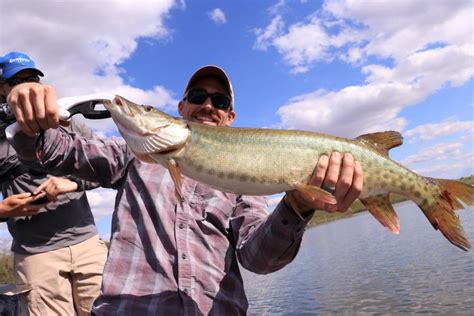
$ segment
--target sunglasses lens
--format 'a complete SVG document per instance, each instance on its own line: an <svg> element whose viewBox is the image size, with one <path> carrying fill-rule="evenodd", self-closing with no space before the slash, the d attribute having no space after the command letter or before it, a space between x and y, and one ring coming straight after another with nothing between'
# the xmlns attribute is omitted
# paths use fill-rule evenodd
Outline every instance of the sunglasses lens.
<svg viewBox="0 0 474 316"><path fill-rule="evenodd" d="M188 101L194 104L202 104L204 103L208 96L208 95L207 91L200 89L194 89L189 91L187 97Z"/></svg>
<svg viewBox="0 0 474 316"><path fill-rule="evenodd" d="M224 95L218 94L214 94L211 98L212 103L215 108L222 110L228 110L230 106L230 99Z"/></svg>

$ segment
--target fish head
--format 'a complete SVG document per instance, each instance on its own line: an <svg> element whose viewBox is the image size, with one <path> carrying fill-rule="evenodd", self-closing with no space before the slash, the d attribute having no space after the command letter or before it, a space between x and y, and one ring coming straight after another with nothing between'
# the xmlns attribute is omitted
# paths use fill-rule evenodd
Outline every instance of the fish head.
<svg viewBox="0 0 474 316"><path fill-rule="evenodd" d="M186 122L181 119L171 116L151 106L136 104L120 96L116 96L111 102L104 102L104 105L109 112L119 131L129 147L139 159L149 162L160 162L159 156L164 156L168 157L176 155L183 148L190 133Z"/></svg>

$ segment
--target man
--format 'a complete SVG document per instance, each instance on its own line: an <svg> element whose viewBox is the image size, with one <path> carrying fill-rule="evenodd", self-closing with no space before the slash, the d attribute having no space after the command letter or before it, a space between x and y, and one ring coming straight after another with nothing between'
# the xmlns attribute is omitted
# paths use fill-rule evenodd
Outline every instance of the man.
<svg viewBox="0 0 474 316"><path fill-rule="evenodd" d="M334 154L320 158L310 183L331 188L338 202L335 206L307 199L293 192L293 201L303 216L303 221L285 201L281 201L271 215L266 212L266 201L263 197L237 195L217 191L184 176L182 190L184 201L178 204L172 179L167 170L159 164L146 164L135 158L126 145L107 139L88 141L78 135L53 128L58 126L57 109L52 88L28 83L13 90L8 99L25 134L18 132L12 143L22 157L32 163L36 161L32 148L38 137L34 135L43 130L44 142L40 161L46 169L75 175L89 180L97 179L102 186L116 188L118 192L112 222L112 233L109 257L105 268L101 294L95 303L93 311L95 315L140 315L213 314L222 315L245 314L248 307L238 263L247 269L257 273L269 273L282 268L296 256L306 224L316 208L332 212L337 210L345 211L362 191L362 171L359 163L354 161L351 155ZM186 87L178 108L183 119L213 126L230 126L235 117L232 86L225 72L216 66L205 66L193 74ZM35 100L29 103L21 100Z"/></svg>
<svg viewBox="0 0 474 316"><path fill-rule="evenodd" d="M73 177L61 178L49 176L40 169L38 165L27 166L21 163L14 149L8 143L4 134L5 124L0 124L3 128L0 134L0 186L4 200L0 209L0 220L7 221L8 228L13 238L11 249L14 254L14 270L18 288L30 288L25 298L30 315L89 315L93 302L99 293L103 269L107 253L107 249L103 241L99 239L92 214L84 190L88 188L95 188L97 184L87 182ZM33 60L27 54L12 52L0 58L1 79L0 86L0 95L7 96L16 85L26 82L38 82L43 73L35 67ZM85 137L92 138L91 130L85 130L74 121L71 125L71 131L83 133ZM42 203L34 206L33 202ZM41 202L42 197L48 198Z"/></svg>

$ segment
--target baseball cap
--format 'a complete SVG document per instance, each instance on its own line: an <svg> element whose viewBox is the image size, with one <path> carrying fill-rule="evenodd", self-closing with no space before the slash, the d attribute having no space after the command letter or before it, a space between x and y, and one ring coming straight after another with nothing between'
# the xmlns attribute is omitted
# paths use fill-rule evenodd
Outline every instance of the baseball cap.
<svg viewBox="0 0 474 316"><path fill-rule="evenodd" d="M35 67L35 63L27 54L19 52L13 51L1 57L0 58L0 76L6 79L10 79L12 77L20 71L27 69L31 69L37 72L38 75L45 76L40 70Z"/></svg>
<svg viewBox="0 0 474 316"><path fill-rule="evenodd" d="M231 99L231 109L234 109L234 95L232 85L230 80L227 75L223 69L217 66L213 65L207 65L202 67L195 71L188 82L184 91L183 98L188 91L195 83L201 79L208 77L212 77L218 79L223 85Z"/></svg>

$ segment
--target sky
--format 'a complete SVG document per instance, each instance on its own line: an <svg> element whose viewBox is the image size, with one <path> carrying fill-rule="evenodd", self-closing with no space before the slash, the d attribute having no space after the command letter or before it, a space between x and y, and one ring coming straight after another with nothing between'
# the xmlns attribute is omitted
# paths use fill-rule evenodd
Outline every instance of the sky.
<svg viewBox="0 0 474 316"><path fill-rule="evenodd" d="M390 130L401 131L405 144L392 150L390 156L421 175L440 178L457 178L474 174L473 156L474 112L474 2L467 0L403 0L357 1L353 0L299 1L213 1L80 0L58 1L46 0L0 0L0 55L14 50L28 53L45 74L43 82L53 86L59 98L101 92L119 94L137 103L153 105L173 115L177 115L177 105L188 79L197 68L207 64L222 66L231 78L235 93L236 119L233 126L266 128L311 130L351 138L370 132ZM115 190L97 189L87 193L102 238L109 239ZM99 134L106 136L118 135L113 121L86 121ZM0 227L0 249L8 249L11 239L3 223ZM272 205L279 199L271 196Z"/></svg>

